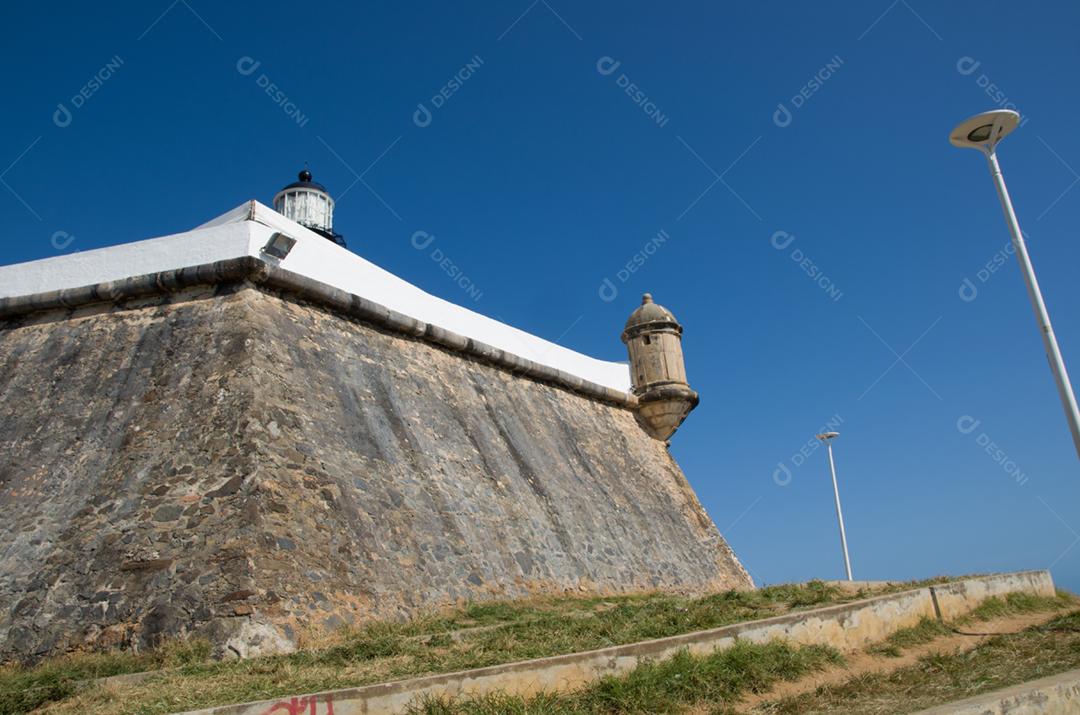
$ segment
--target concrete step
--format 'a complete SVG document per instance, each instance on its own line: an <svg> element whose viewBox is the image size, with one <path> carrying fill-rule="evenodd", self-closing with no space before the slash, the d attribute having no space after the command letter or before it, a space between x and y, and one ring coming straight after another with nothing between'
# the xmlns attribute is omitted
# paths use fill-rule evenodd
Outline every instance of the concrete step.
<svg viewBox="0 0 1080 715"><path fill-rule="evenodd" d="M1021 592L1045 596L1056 595L1049 571L1031 571L978 577L703 631L608 648L347 689L190 711L184 715L264 715L277 712L310 715L366 715L403 713L413 701L426 696L457 697L498 692L526 696L541 692L565 692L580 688L604 676L626 674L643 662L667 659L683 649L700 656L733 645L737 639L760 643L778 639L801 645L822 644L844 651L859 650L901 629L914 626L924 617L952 620L968 613L987 598Z"/></svg>
<svg viewBox="0 0 1080 715"><path fill-rule="evenodd" d="M1067 672L922 711L914 715L1070 715L1080 713L1080 669Z"/></svg>

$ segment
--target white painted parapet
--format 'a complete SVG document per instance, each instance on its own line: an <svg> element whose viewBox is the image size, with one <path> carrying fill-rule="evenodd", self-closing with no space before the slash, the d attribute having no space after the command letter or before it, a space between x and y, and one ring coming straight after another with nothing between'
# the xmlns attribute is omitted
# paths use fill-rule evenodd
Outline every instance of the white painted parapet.
<svg viewBox="0 0 1080 715"><path fill-rule="evenodd" d="M627 364L593 358L431 294L256 201L249 201L189 232L0 267L0 299L21 298L103 284L142 276L251 257L321 284L364 299L421 322L491 346L507 353L620 392L629 392L631 382ZM262 250L277 232L297 241L283 260L269 256Z"/></svg>

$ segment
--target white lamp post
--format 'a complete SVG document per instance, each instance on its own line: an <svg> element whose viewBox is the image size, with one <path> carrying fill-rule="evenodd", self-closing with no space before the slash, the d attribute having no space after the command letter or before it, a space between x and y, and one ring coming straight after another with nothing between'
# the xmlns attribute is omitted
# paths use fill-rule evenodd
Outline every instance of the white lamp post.
<svg viewBox="0 0 1080 715"><path fill-rule="evenodd" d="M849 581L853 580L842 512L832 448L832 440L839 436L839 432L827 432L816 436L827 448L833 488L841 542L847 579Z"/></svg>
<svg viewBox="0 0 1080 715"><path fill-rule="evenodd" d="M1067 418L1076 450L1080 457L1080 413L1053 329L998 162L995 151L997 143L1018 126L1020 118L1016 112L1009 110L995 110L971 117L956 127L950 135L950 142L957 147L978 149L984 153L1001 202L1020 266L1041 332L1045 350Z"/></svg>

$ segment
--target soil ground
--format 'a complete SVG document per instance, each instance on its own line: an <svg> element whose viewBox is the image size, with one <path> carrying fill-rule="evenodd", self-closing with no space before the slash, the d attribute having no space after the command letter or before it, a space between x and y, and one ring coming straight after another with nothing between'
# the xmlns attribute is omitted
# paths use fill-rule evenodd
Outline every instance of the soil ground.
<svg viewBox="0 0 1080 715"><path fill-rule="evenodd" d="M845 653L845 664L812 673L796 681L782 681L770 691L747 696L735 706L735 711L742 713L765 713L771 711L766 705L773 701L812 692L822 686L843 684L857 677L873 673L888 673L916 664L922 657L933 654L949 654L971 650L995 636L1016 633L1052 620L1057 614L1053 612L1043 612L1014 615L970 624L956 628L951 635L940 637L924 644L910 647L903 650L900 656L893 657L865 652ZM715 710L701 709L692 712L704 715Z"/></svg>

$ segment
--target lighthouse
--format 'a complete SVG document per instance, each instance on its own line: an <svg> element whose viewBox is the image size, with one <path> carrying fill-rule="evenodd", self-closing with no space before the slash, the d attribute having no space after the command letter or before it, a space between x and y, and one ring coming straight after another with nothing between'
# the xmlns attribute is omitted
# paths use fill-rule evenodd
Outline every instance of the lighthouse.
<svg viewBox="0 0 1080 715"><path fill-rule="evenodd" d="M312 173L305 167L298 175L298 180L282 188L273 198L273 207L279 213L343 247L347 246L343 237L333 231L333 218L334 202L324 186L313 181Z"/></svg>
<svg viewBox="0 0 1080 715"><path fill-rule="evenodd" d="M690 388L687 382L681 345L682 327L671 312L653 301L651 294L645 293L641 304L630 316L621 337L628 349L633 393L638 397L637 419L645 431L653 438L664 441L670 438L699 400L697 393Z"/></svg>

